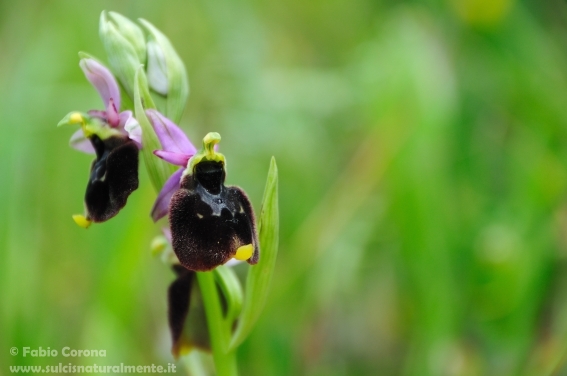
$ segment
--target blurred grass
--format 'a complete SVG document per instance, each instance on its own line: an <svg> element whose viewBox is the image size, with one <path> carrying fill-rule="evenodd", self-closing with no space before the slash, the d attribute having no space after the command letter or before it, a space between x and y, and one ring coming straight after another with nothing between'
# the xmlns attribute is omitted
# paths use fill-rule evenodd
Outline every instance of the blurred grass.
<svg viewBox="0 0 567 376"><path fill-rule="evenodd" d="M242 375L567 375L567 236L567 29L567 7L563 1L462 0L440 1L288 1L189 2L32 0L24 2L0 1L0 132L0 214L0 365L48 365L46 358L10 357L9 347L106 348L107 359L95 359L101 364L164 364L171 360L166 322L165 291L173 276L147 249L151 238L160 231L148 219L154 193L144 172L140 186L118 218L85 231L76 227L69 216L80 211L91 158L67 147L71 132L54 127L68 111L100 108L99 100L78 69L78 50L105 58L98 36L98 17L103 8L149 20L170 37L187 66L192 92L181 124L193 140L215 130L223 135L223 153L228 157L228 183L243 186L258 209L271 155L277 157L280 176L281 244L271 296L257 326L238 352ZM77 364L91 364L93 359L76 357Z"/></svg>

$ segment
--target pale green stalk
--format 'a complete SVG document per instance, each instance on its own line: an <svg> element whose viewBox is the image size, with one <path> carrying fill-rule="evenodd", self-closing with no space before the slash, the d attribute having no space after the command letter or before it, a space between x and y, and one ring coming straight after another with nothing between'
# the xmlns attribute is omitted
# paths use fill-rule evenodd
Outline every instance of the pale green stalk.
<svg viewBox="0 0 567 376"><path fill-rule="evenodd" d="M222 314L222 310L213 272L197 272L197 277L205 309L215 367L218 376L236 376L238 373L236 358L236 351L228 351L228 347L230 339L230 328L225 322Z"/></svg>

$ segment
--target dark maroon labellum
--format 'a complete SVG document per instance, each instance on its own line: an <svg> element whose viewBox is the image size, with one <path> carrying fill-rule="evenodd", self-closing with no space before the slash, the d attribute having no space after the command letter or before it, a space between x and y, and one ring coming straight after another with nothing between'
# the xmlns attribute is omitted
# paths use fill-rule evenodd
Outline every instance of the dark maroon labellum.
<svg viewBox="0 0 567 376"><path fill-rule="evenodd" d="M95 222L103 222L115 216L126 204L129 195L138 188L138 157L139 151L137 145L127 137L117 136L112 136L105 140L101 140L98 136L94 135L89 138L96 152L96 158L91 167L91 172L85 195L85 201L87 212L87 218Z"/></svg>
<svg viewBox="0 0 567 376"><path fill-rule="evenodd" d="M168 317L169 325L172 337L172 353L176 359L186 349L195 347L205 351L210 351L210 343L208 329L206 324L206 316L203 305L201 293L195 281L195 272L188 270L180 265L173 265L172 268L176 275L176 279L171 284L168 290Z"/></svg>
<svg viewBox="0 0 567 376"><path fill-rule="evenodd" d="M182 265L192 271L207 271L225 263L234 256L238 248L252 243L254 250L251 258L247 261L251 264L257 264L259 257L259 250L252 207L245 193L238 187L224 187L225 173L223 162L204 161L197 164L194 169L193 174L185 176L181 183L181 187L173 196L170 202L169 213L173 249Z"/></svg>

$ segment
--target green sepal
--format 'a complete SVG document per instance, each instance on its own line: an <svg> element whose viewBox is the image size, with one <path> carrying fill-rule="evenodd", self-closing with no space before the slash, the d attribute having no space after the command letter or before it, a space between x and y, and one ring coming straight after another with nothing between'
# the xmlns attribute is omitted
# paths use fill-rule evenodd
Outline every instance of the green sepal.
<svg viewBox="0 0 567 376"><path fill-rule="evenodd" d="M159 64L164 66L167 79L167 91L165 94L165 104L158 110L175 123L179 123L186 104L189 93L189 87L188 78L184 64L167 37L153 25L145 19L139 19L139 21L148 33L148 43L153 43L162 50L160 56L165 60L165 64Z"/></svg>
<svg viewBox="0 0 567 376"><path fill-rule="evenodd" d="M145 112L145 108L148 108L148 100L143 101L146 107L142 104L142 97L151 99L147 90L147 84L145 74L141 65L136 72L134 82L134 110L135 116L139 123L142 129L142 143L143 147L141 151L151 182L158 193L169 177L174 171L173 166L154 156L153 151L161 149L159 140Z"/></svg>
<svg viewBox="0 0 567 376"><path fill-rule="evenodd" d="M265 305L268 296L271 279L274 271L278 248L279 234L278 182L278 174L276 162L274 157L272 157L265 187L258 227L261 253L258 264L250 268L248 274L245 289L245 294L242 311L238 320L237 328L232 336L229 348L229 352L233 350L241 344L246 338L253 328Z"/></svg>

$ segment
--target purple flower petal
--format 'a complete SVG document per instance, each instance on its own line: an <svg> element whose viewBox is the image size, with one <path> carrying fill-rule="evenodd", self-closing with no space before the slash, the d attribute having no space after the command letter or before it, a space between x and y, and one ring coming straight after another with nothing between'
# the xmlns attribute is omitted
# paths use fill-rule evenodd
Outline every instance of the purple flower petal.
<svg viewBox="0 0 567 376"><path fill-rule="evenodd" d="M169 207L169 203L174 193L179 189L181 176L184 170L185 169L181 168L174 173L166 182L162 188L155 202L151 212L151 216L155 223L166 215L167 215Z"/></svg>
<svg viewBox="0 0 567 376"><path fill-rule="evenodd" d="M182 130L170 120L154 109L148 109L146 113L155 130L157 136L164 150L166 151L190 155L194 155L197 151Z"/></svg>
<svg viewBox="0 0 567 376"><path fill-rule="evenodd" d="M100 119L104 121L106 121L106 116L107 118L106 111L98 110L89 110L88 113L90 116L99 118Z"/></svg>
<svg viewBox="0 0 567 376"><path fill-rule="evenodd" d="M110 98L106 109L106 120L109 125L114 128L118 127L120 123L120 119L119 114L114 102L113 98Z"/></svg>
<svg viewBox="0 0 567 376"><path fill-rule="evenodd" d="M119 109L121 104L121 99L118 85L110 70L95 60L88 58L83 58L80 62L80 66L89 82L96 88L100 95L105 106L107 106L111 98L114 100L115 107Z"/></svg>
<svg viewBox="0 0 567 376"><path fill-rule="evenodd" d="M186 167L188 161L192 156L193 155L189 155L161 150L155 150L153 153L160 158L168 162L169 163L180 166Z"/></svg>
<svg viewBox="0 0 567 376"><path fill-rule="evenodd" d="M136 142L136 143L141 150L142 144L142 130L140 125L137 120L133 116L132 111L124 111L119 114L120 120L120 125L128 134L129 138Z"/></svg>
<svg viewBox="0 0 567 376"><path fill-rule="evenodd" d="M85 137L82 129L78 129L72 136L69 142L70 146L78 150L88 154L95 154L95 151L90 141Z"/></svg>

